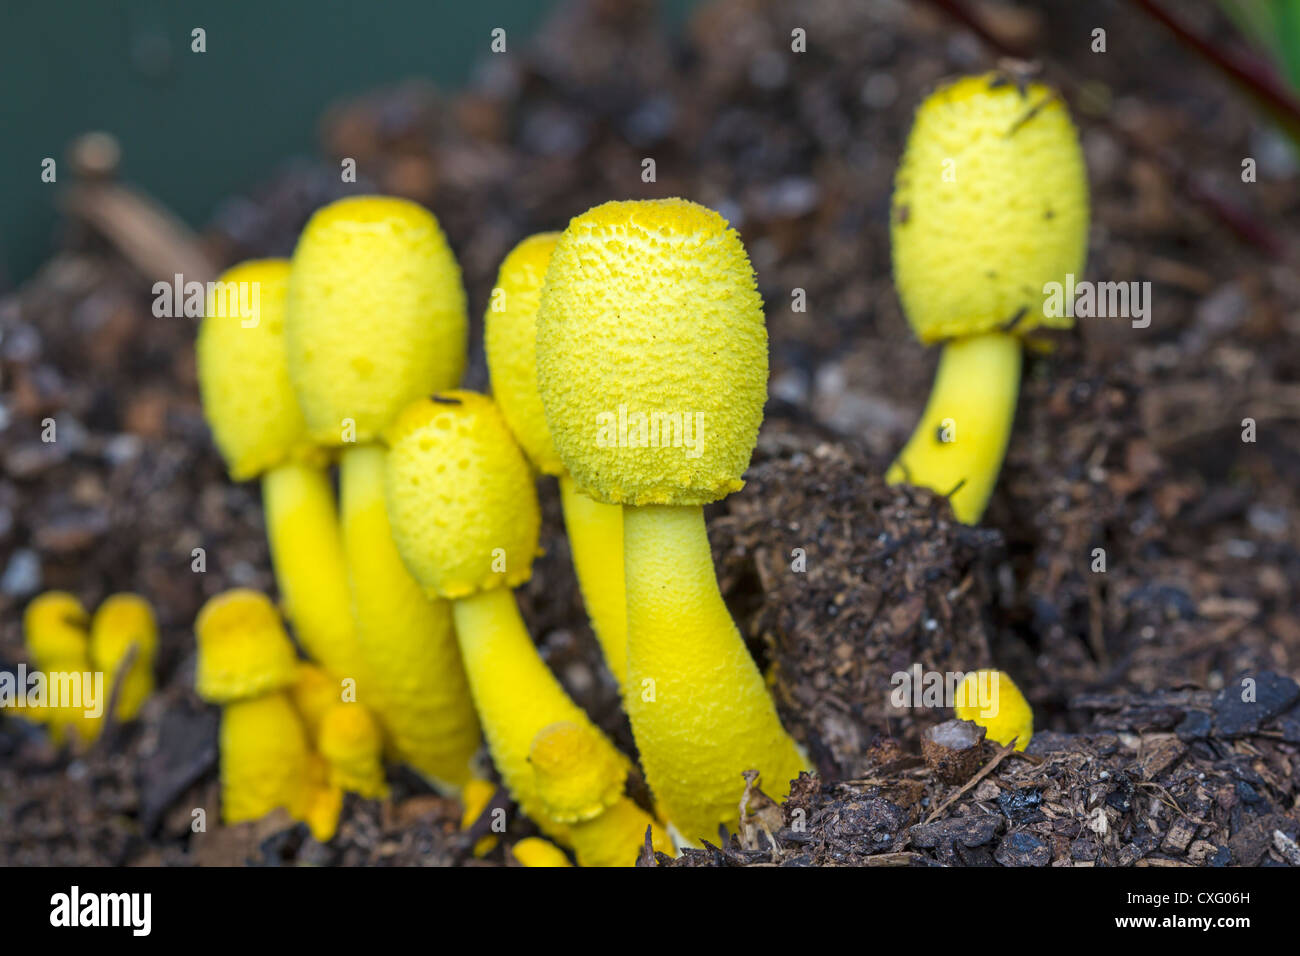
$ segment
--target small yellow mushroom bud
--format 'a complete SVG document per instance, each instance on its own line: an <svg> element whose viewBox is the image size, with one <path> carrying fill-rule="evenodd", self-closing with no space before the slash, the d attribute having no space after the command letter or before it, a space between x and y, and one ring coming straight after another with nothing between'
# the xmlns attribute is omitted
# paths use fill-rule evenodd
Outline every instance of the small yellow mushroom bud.
<svg viewBox="0 0 1300 956"><path fill-rule="evenodd" d="M1017 686L1005 672L985 669L967 674L956 690L954 709L957 718L972 721L986 729L987 738L1004 746L1016 740L1016 750L1024 751L1033 734L1033 716L1031 707Z"/></svg>
<svg viewBox="0 0 1300 956"><path fill-rule="evenodd" d="M104 672L107 688L119 686L116 719L124 722L134 719L154 688L153 668L158 646L157 626L150 604L139 595L123 593L110 596L97 609L91 625L90 658L95 669ZM134 656L128 669L123 670L123 665L134 648Z"/></svg>
<svg viewBox="0 0 1300 956"><path fill-rule="evenodd" d="M311 756L303 723L285 690L295 681L297 671L293 648L273 605L262 593L239 588L214 597L200 609L195 625L198 653L196 689L205 700L222 705L220 744L222 819L229 824L258 818L277 808L284 807L297 819L304 819L318 790L311 776Z"/></svg>
<svg viewBox="0 0 1300 956"><path fill-rule="evenodd" d="M88 633L89 616L80 601L69 592L51 591L40 595L29 603L24 614L24 639L27 651L33 662L45 675L46 698L42 706L23 710L24 715L33 722L46 725L55 744L72 743L75 749L81 749L97 738L102 725L102 712L95 717L88 714L90 702L85 695L85 676L91 673ZM73 687L73 681L81 687L82 700L63 700L62 695ZM49 699L58 692L60 700Z"/></svg>
<svg viewBox="0 0 1300 956"><path fill-rule="evenodd" d="M535 772L538 793L549 814L558 821L569 824L568 836L580 866L589 867L633 866L643 846L647 827L651 829L652 845L662 852L672 852L671 840L657 822L623 793L627 772L618 752L605 739L581 724L565 722L546 727L534 740L529 759Z"/></svg>
<svg viewBox="0 0 1300 956"><path fill-rule="evenodd" d="M319 734L319 751L328 763L330 782L345 791L357 793L363 797L382 799L389 794L382 761L382 738L378 727L371 715L363 706L355 703L337 703L326 712L321 722Z"/></svg>
<svg viewBox="0 0 1300 956"><path fill-rule="evenodd" d="M210 599L201 609L195 623L199 652L195 689L203 699L217 704L252 697L292 685L297 675L297 660L279 615L269 600L259 592L247 589L233 589Z"/></svg>
<svg viewBox="0 0 1300 956"><path fill-rule="evenodd" d="M515 843L511 849L516 860L524 867L568 867L572 866L568 858L557 846L540 837L529 837Z"/></svg>

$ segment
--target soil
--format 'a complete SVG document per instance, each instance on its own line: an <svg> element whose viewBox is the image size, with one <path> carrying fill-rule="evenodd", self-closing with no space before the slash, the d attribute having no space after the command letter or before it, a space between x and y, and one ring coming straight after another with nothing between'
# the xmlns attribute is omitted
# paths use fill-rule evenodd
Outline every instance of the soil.
<svg viewBox="0 0 1300 956"><path fill-rule="evenodd" d="M925 2L715 0L697 11L681 38L661 37L647 3L591 0L564 5L526 53L489 58L471 86L453 97L415 83L341 104L322 121L320 158L290 164L218 210L198 249L216 267L254 256L287 254L310 211L345 192L387 191L427 203L439 217L463 267L474 319L468 387L487 387L479 321L500 260L515 242L608 199L683 195L719 209L740 229L758 273L771 339L771 402L746 487L707 512L721 586L755 655L769 671L781 715L815 765L780 808L753 791L744 830L674 860L643 854L642 865L1300 865L1300 501L1300 279L1288 264L1300 200L1294 153L1221 79L1125 2L976 4L1000 35L1038 55L1048 79L1071 89L1094 194L1088 277L1152 282L1150 327L1112 319L1087 320L1031 350L1005 469L982 525L958 525L940 495L884 485L880 477L921 411L937 356L910 336L891 283L887 231L892 173L915 105L941 77L993 67L997 54ZM0 668L23 661L20 610L39 589L69 588L91 606L119 589L148 595L162 627L158 691L136 723L112 729L85 757L56 751L39 729L0 714L0 864L510 864L509 843L534 831L515 811L504 844L477 861L454 804L394 767L394 797L382 803L349 798L337 838L323 845L281 816L238 827L216 826L216 712L194 697L192 618L205 598L234 585L273 590L256 486L230 484L204 425L195 382L192 318L155 319L141 253L72 214L61 253L0 305ZM922 735L951 711L891 706L893 676L916 665L941 672L995 665L1011 673L1034 707L1036 732L1024 754L982 741L969 778L922 754ZM632 741L576 593L553 480L541 480L544 553L519 598L532 633L569 691L631 751ZM1283 257L1235 236L1203 193L1210 191L1283 244ZM1225 30L1211 2L1179 4L1203 31ZM361 183L338 183L342 156L357 158ZM1258 159L1258 182L1240 182L1242 157ZM808 52L790 54L793 28L807 30ZM1107 30L1109 53L1089 49L1095 27ZM44 418L57 420L58 441L40 441ZM195 833L194 809L205 807L213 824ZM642 181L642 158L655 158L656 182ZM202 547L207 571L191 572L192 550Z"/></svg>

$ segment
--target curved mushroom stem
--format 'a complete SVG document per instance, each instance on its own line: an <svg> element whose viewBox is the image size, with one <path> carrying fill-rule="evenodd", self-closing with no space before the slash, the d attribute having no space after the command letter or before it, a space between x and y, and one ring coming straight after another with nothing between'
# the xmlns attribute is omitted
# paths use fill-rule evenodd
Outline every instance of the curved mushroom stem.
<svg viewBox="0 0 1300 956"><path fill-rule="evenodd" d="M342 533L351 590L352 611L365 671L374 691L367 696L392 739L396 753L444 794L455 793L472 777L472 762L482 739L453 630L450 609L445 601L429 599L407 570L393 540L384 498L385 448L372 443L346 447L341 458Z"/></svg>
<svg viewBox="0 0 1300 956"><path fill-rule="evenodd" d="M928 403L915 431L885 476L891 484L906 483L929 488L948 497L957 519L973 525L982 517L1001 468L1015 414L1022 363L1022 346L1019 338L999 332L952 340L944 346Z"/></svg>
<svg viewBox="0 0 1300 956"><path fill-rule="evenodd" d="M716 840L720 823L736 833L745 770L758 769L767 794L781 800L807 762L781 724L763 678L742 639L719 592L701 507L656 505L624 508L624 533L628 626L628 691L625 701L647 779L660 811L687 841Z"/></svg>
<svg viewBox="0 0 1300 956"><path fill-rule="evenodd" d="M580 723L603 735L569 696L542 660L522 620L513 592L506 588L494 588L453 602L455 628L476 709L480 716L493 762L510 792L525 813L548 835L567 843L567 828L548 817L538 792L528 753L538 732L554 723L569 721Z"/></svg>
<svg viewBox="0 0 1300 956"><path fill-rule="evenodd" d="M292 461L270 469L262 477L262 488L266 527L274 572L285 613L306 653L337 678L356 677L360 688L361 661L348 599L347 572L334 496L328 472L323 468Z"/></svg>
<svg viewBox="0 0 1300 956"><path fill-rule="evenodd" d="M622 692L626 685L627 634L625 592L623 566L623 516L621 507L598 502L578 491L573 478L566 472L559 477L564 518L576 575L593 630L601 647L607 664Z"/></svg>

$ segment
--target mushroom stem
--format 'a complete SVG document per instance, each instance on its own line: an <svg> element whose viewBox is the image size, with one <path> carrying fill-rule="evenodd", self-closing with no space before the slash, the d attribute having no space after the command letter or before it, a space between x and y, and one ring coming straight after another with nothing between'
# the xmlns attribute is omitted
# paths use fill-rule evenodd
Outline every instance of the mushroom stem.
<svg viewBox="0 0 1300 956"><path fill-rule="evenodd" d="M1022 363L1021 340L1007 333L995 332L951 340L944 346L928 403L918 425L885 477L891 483L905 483L929 488L948 497L956 517L965 524L976 524L982 517L1001 468L1015 414Z"/></svg>
<svg viewBox="0 0 1300 956"><path fill-rule="evenodd" d="M309 751L301 721L284 691L275 691L263 695L227 702L222 709L220 728L220 769L223 821L232 824L258 819L281 806L297 819L303 818L310 796L308 777Z"/></svg>
<svg viewBox="0 0 1300 956"><path fill-rule="evenodd" d="M265 520L274 572L285 614L306 654L338 678L356 678L360 689L361 660L348 600L347 573L333 491L327 470L309 464L288 462L265 471L262 480Z"/></svg>
<svg viewBox="0 0 1300 956"><path fill-rule="evenodd" d="M628 629L628 692L625 701L647 779L660 810L686 840L717 839L719 824L736 831L745 770L759 770L768 793L780 800L807 763L781 725L762 676L739 633L719 592L701 507L690 505L651 505L624 509L624 534Z"/></svg>
<svg viewBox="0 0 1300 956"><path fill-rule="evenodd" d="M570 698L539 655L521 617L511 590L498 586L452 602L455 628L475 705L480 716L494 764L520 807L545 833L563 841L567 840L566 828L549 817L539 795L528 753L538 732L557 722L572 721L601 733Z"/></svg>
<svg viewBox="0 0 1300 956"><path fill-rule="evenodd" d="M393 540L384 497L386 449L371 442L347 448L341 455L342 531L357 638L373 690L374 708L392 739L397 754L444 794L455 793L471 778L471 764L482 739L452 626L451 613L446 601L427 598L402 561Z"/></svg>
<svg viewBox="0 0 1300 956"><path fill-rule="evenodd" d="M602 649L606 662L622 691L626 689L627 666L627 626L625 588L623 570L623 516L621 507L598 502L578 491L574 479L565 471L559 478L564 519L577 579L593 630Z"/></svg>

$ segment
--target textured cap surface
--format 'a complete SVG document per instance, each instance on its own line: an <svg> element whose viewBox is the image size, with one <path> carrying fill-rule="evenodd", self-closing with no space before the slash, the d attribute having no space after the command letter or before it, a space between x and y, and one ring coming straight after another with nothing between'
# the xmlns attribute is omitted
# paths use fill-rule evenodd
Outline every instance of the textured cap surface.
<svg viewBox="0 0 1300 956"><path fill-rule="evenodd" d="M536 348L536 316L548 265L560 233L551 232L532 236L519 243L502 262L490 304L485 316L485 348L493 395L508 425L534 466L545 474L557 475L565 469L549 432L537 387Z"/></svg>
<svg viewBox="0 0 1300 956"><path fill-rule="evenodd" d="M1013 326L1018 335L1040 326L1070 327L1071 317L1045 315L1045 283L1065 283L1067 273L1081 279L1086 257L1089 214L1086 172L1078 138L1063 101L1052 89L1036 84L1022 86L998 73L964 78L938 89L920 105L896 177L891 224L894 278L905 312L917 336L926 343Z"/></svg>
<svg viewBox="0 0 1300 956"><path fill-rule="evenodd" d="M305 228L293 256L289 285L286 335L290 372L312 439L323 445L341 445L346 420L354 421L357 442L370 441L410 400L456 385L464 368L467 340L466 301L458 266L434 215L407 200L378 197L355 197L337 201L315 212Z"/></svg>
<svg viewBox="0 0 1300 956"><path fill-rule="evenodd" d="M297 677L297 659L278 613L266 595L249 589L233 589L211 598L200 610L195 622L198 655L196 689L201 698L213 703L222 703L255 696L292 685Z"/></svg>
<svg viewBox="0 0 1300 956"><path fill-rule="evenodd" d="M592 819L622 798L626 777L626 766L620 755L608 741L590 728L573 722L560 722L544 728L534 739L529 756L535 774L539 796L552 817L561 823L576 823Z"/></svg>
<svg viewBox="0 0 1300 956"><path fill-rule="evenodd" d="M450 391L409 405L384 433L390 447L385 483L386 499L393 536L404 563L428 594L454 599L497 587L515 587L530 579L532 560L537 551L540 517L532 473L495 403L484 395L466 391Z"/></svg>
<svg viewBox="0 0 1300 956"><path fill-rule="evenodd" d="M285 309L289 270L287 259L245 261L224 273L212 289L196 341L197 372L203 408L217 446L234 481L248 480L289 458L308 454L312 447L307 437L305 423L290 381L284 337ZM247 319L233 305L240 302L257 303L255 314Z"/></svg>
<svg viewBox="0 0 1300 956"><path fill-rule="evenodd" d="M741 487L761 422L767 382L767 335L753 270L739 237L716 212L682 199L606 203L572 219L553 253L537 317L537 357L539 390L555 445L581 491L606 503L698 505L714 501Z"/></svg>

